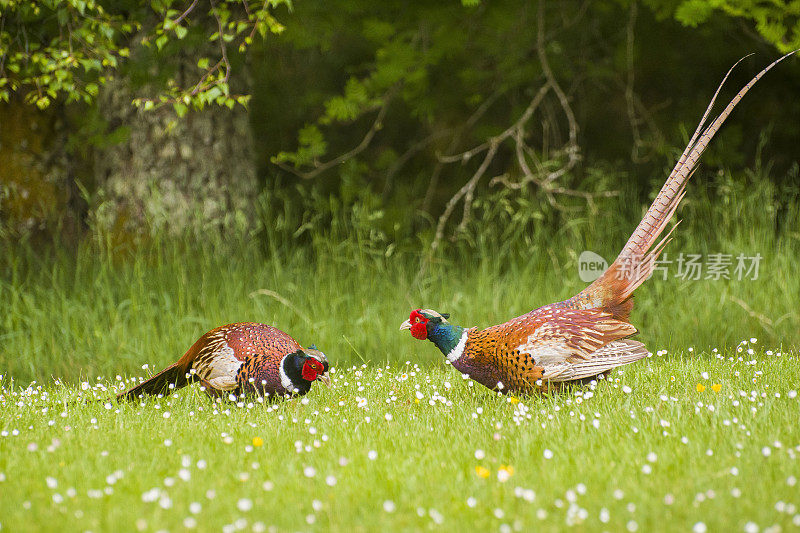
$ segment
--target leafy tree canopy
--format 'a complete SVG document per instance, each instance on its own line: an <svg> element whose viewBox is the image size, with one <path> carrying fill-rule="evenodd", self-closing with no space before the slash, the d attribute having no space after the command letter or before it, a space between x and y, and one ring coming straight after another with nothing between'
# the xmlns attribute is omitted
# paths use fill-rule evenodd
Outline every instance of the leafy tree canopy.
<svg viewBox="0 0 800 533"><path fill-rule="evenodd" d="M798 47L797 14L800 0L761 2L753 0L611 0L431 2L427 0L342 0L288 4L289 0L86 0L0 0L0 100L8 101L14 93L42 108L56 101L90 102L111 76L124 77L126 90L146 83L148 94L133 101L145 110L166 106L180 116L195 108L246 105L262 187L293 195L288 205L309 205L286 215L286 229L306 228L309 216L331 221L335 209L362 206L370 227L388 235L429 231L436 240L474 225L487 192L521 190L539 195L531 210L507 209L558 225L560 213L596 207L610 191L644 198L674 159L681 134L692 127L726 69L749 51L760 52L733 75L746 78L780 50ZM796 123L784 120L800 103L753 97L706 154L707 169L722 161L727 169L741 169L761 146L757 132L773 122L768 144L776 182L791 182L796 174ZM80 116L70 130L72 146L84 146L85 131L105 141L114 138L99 115L96 127ZM788 60L758 91L792 90L796 80ZM624 181L634 191L619 190L619 172L639 178Z"/></svg>
<svg viewBox="0 0 800 533"><path fill-rule="evenodd" d="M12 94L20 92L28 103L45 108L55 99L89 102L97 95L99 85L105 83L138 46L151 46L166 55L189 51L196 53L197 76L194 84L182 87L169 79L153 98L139 98L134 103L147 109L170 103L181 116L190 108L201 108L210 104L232 106L247 103L248 95L232 95L229 82L232 72L230 54L246 53L255 40L264 38L269 33L280 33L284 28L271 13L280 4L290 5L290 0L155 0L138 2L126 0L120 2L91 0L0 0L0 101L8 101ZM686 26L696 27L719 13L751 23L760 35L782 52L800 48L800 0L644 0L646 4L662 17L673 17ZM344 94L327 102L324 121L355 118L362 108L377 104L369 95L371 89L397 82L398 72L379 68L371 79L352 78L346 85ZM374 20L365 31L368 38L389 40L399 47L403 35L396 35L392 23ZM281 160L295 162L304 161L313 156L316 149L310 146L294 154L283 154ZM206 55L196 41L186 37L193 31L215 45L213 54ZM407 68L413 69L419 55L406 53ZM480 4L479 0L462 0L468 10ZM346 13L358 8L359 2L355 1L341 10ZM316 137L313 129L302 132L306 139Z"/></svg>
<svg viewBox="0 0 800 533"><path fill-rule="evenodd" d="M690 27L695 27L706 22L712 17L722 14L753 23L757 32L768 42L784 53L800 48L800 0L773 0L769 1L749 0L645 0L645 2L663 15L672 16L681 23Z"/></svg>
<svg viewBox="0 0 800 533"><path fill-rule="evenodd" d="M263 39L269 33L280 33L284 27L272 16L272 10L280 4L289 4L288 0L194 0L190 2L169 0L133 1L61 0L0 0L0 101L8 102L12 94L20 93L28 103L44 108L56 99L89 102L97 95L99 86L109 80L135 47L153 47L164 56L194 51L197 68L196 83L183 87L170 80L151 98L139 98L134 103L147 109L171 103L179 116L185 114L190 107L201 108L210 104L232 106L247 103L247 95L231 95L229 83L232 72L230 55L244 53L258 39ZM216 46L210 47L197 46L197 39L186 38L193 32Z"/></svg>

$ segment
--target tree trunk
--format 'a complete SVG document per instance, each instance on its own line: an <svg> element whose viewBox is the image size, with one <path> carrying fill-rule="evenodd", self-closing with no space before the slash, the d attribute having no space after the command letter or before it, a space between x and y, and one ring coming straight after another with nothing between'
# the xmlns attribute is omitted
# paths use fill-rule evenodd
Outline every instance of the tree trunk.
<svg viewBox="0 0 800 533"><path fill-rule="evenodd" d="M148 111L137 110L131 103L134 96L124 83L116 80L102 90L98 103L101 114L109 124L129 128L129 133L121 143L111 145L96 154L94 172L100 199L92 208L91 219L98 229L123 231L130 233L204 234L213 229L223 232L243 230L251 225L257 188L250 127L246 110L238 106L232 110L220 107L212 107L177 118L171 107Z"/></svg>

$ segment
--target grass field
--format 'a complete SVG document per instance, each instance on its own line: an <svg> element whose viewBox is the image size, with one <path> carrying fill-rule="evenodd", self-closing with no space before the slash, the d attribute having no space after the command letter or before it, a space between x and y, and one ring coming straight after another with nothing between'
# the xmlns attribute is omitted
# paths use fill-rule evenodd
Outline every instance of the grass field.
<svg viewBox="0 0 800 533"><path fill-rule="evenodd" d="M420 252L427 241L395 243L358 221L342 219L304 233L302 244L263 232L259 240L209 238L201 242L156 238L131 248L97 235L72 250L3 242L0 263L0 524L5 531L234 530L559 530L569 526L578 531L787 531L800 529L800 428L800 371L797 349L800 344L800 214L771 208L771 192L756 182L708 199L702 186L687 195L683 224L666 252L763 255L758 279L652 279L639 289L632 320L655 355L589 387L553 395L513 398L495 395L446 368L437 349L396 330L412 308L427 307L451 313L454 324L487 326L570 296L586 285L577 276L577 256L590 249L612 259L635 224L617 211L543 225L531 205L494 201L491 212L475 208L475 227L420 269ZM307 397L271 405L214 404L195 388L138 405L68 404L80 395L108 397L130 377L150 374L178 358L205 330L238 320L270 323L325 351L336 371L333 388L315 387Z"/></svg>
<svg viewBox="0 0 800 533"><path fill-rule="evenodd" d="M451 367L399 364L338 369L331 389L317 385L307 397L265 406L258 403L214 404L194 386L164 399L150 399L139 404L64 404L79 395L107 397L120 381L93 380L76 387L49 383L22 388L4 378L0 396L0 522L7 531L220 530L226 531L375 530L560 530L568 526L577 531L790 531L800 529L800 431L798 427L800 367L796 354L772 352L744 343L739 351L722 354L661 354L645 360L591 386L554 395L519 398L500 396L462 379Z"/></svg>

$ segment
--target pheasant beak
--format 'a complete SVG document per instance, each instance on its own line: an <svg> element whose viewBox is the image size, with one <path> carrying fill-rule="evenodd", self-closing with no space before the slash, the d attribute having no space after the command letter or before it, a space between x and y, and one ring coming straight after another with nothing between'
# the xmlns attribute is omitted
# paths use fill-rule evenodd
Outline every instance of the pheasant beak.
<svg viewBox="0 0 800 533"><path fill-rule="evenodd" d="M331 380L328 372L319 375L317 379L322 382L325 386L330 387L331 385Z"/></svg>
<svg viewBox="0 0 800 533"><path fill-rule="evenodd" d="M401 325L399 329L402 331L403 330L411 329L411 325L410 318L409 320L405 320Z"/></svg>

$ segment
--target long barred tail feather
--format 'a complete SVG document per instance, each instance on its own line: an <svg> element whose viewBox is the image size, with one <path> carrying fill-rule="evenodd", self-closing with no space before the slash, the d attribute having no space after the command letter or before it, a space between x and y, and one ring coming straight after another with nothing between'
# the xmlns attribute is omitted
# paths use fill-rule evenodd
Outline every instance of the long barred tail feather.
<svg viewBox="0 0 800 533"><path fill-rule="evenodd" d="M674 226L663 240L657 240L668 224L685 194L685 187L710 141L741 99L760 78L781 61L799 51L795 50L779 58L766 67L741 89L720 114L706 128L706 122L717 97L732 71L744 58L740 60L729 69L713 96L689 142L656 198L616 259L602 275L585 289L564 303L576 308L601 308L611 313L618 319L627 320L633 306L632 293L652 274L657 258L670 239Z"/></svg>
<svg viewBox="0 0 800 533"><path fill-rule="evenodd" d="M147 380L117 396L118 401L132 401L143 395L155 395L159 394L168 395L174 391L200 379L189 371L198 355L208 344L210 339L216 340L220 338L218 334L224 330L225 326L215 329L201 336L184 354L179 360Z"/></svg>
<svg viewBox="0 0 800 533"><path fill-rule="evenodd" d="M132 401L143 395L155 395L160 394L167 395L187 385L196 379L193 375L187 375L186 368L180 361L171 365L149 379L118 395L116 400L123 401Z"/></svg>

